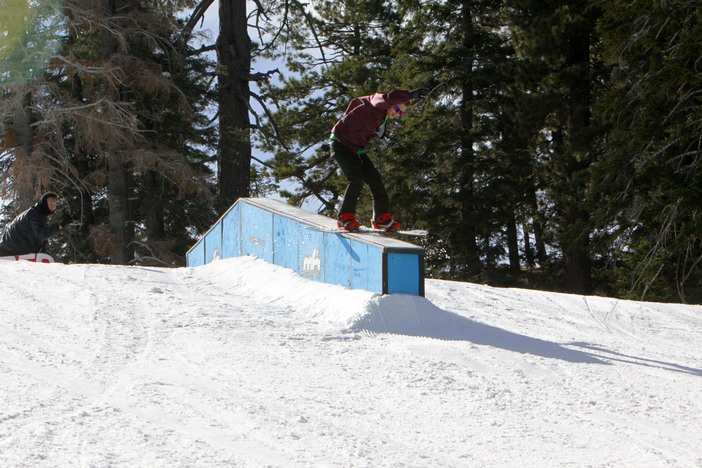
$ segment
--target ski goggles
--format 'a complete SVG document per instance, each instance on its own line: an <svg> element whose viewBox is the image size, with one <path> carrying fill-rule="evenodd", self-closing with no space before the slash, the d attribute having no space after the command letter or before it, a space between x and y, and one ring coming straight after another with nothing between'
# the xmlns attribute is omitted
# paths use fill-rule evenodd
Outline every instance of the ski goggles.
<svg viewBox="0 0 702 468"><path fill-rule="evenodd" d="M404 116L405 114L405 112L401 110L398 106L395 106L394 109L400 116Z"/></svg>

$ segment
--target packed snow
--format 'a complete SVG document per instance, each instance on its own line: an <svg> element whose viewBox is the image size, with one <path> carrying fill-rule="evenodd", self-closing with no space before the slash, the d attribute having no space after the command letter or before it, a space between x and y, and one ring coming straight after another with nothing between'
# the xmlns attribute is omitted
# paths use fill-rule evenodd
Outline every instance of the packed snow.
<svg viewBox="0 0 702 468"><path fill-rule="evenodd" d="M1 467L313 467L605 467L702 467L702 307L627 301L431 280L426 281L426 298L403 295L384 296L316 282L251 257L215 261L202 267L176 269L96 265L35 264L28 262L0 262L0 461Z"/></svg>

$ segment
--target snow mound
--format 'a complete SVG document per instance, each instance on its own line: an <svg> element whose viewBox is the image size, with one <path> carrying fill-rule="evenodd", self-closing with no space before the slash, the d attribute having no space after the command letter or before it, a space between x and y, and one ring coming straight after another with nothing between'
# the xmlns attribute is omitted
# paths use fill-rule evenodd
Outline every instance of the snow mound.
<svg viewBox="0 0 702 468"><path fill-rule="evenodd" d="M210 281L219 287L245 292L260 301L294 310L308 320L322 321L337 329L345 329L353 325L360 316L364 315L370 301L379 296L375 293L363 290L351 290L339 285L320 283L304 278L291 270L268 263L254 257L240 257L210 263L201 268L202 274Z"/></svg>

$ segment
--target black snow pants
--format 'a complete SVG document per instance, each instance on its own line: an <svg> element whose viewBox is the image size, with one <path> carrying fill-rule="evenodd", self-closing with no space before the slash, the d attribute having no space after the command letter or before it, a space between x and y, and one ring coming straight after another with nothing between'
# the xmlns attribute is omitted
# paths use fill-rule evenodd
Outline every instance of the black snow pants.
<svg viewBox="0 0 702 468"><path fill-rule="evenodd" d="M360 155L356 154L339 141L331 141L331 155L340 167L342 172L349 182L338 214L351 213L355 214L358 200L364 183L367 183L371 191L373 199L374 216L379 216L389 212L389 198L383 182L382 177L365 152Z"/></svg>

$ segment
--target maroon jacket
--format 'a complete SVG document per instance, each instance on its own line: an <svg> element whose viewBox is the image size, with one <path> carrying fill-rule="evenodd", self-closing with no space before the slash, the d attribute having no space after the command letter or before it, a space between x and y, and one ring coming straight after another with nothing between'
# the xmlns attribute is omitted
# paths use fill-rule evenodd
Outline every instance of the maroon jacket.
<svg viewBox="0 0 702 468"><path fill-rule="evenodd" d="M387 109L409 102L411 98L410 92L405 90L394 90L387 94L377 93L371 96L364 96L353 99L348 106L344 114L332 129L332 134L337 137L340 141L355 153L362 149L366 148L369 143L377 137L376 133L385 120Z"/></svg>

